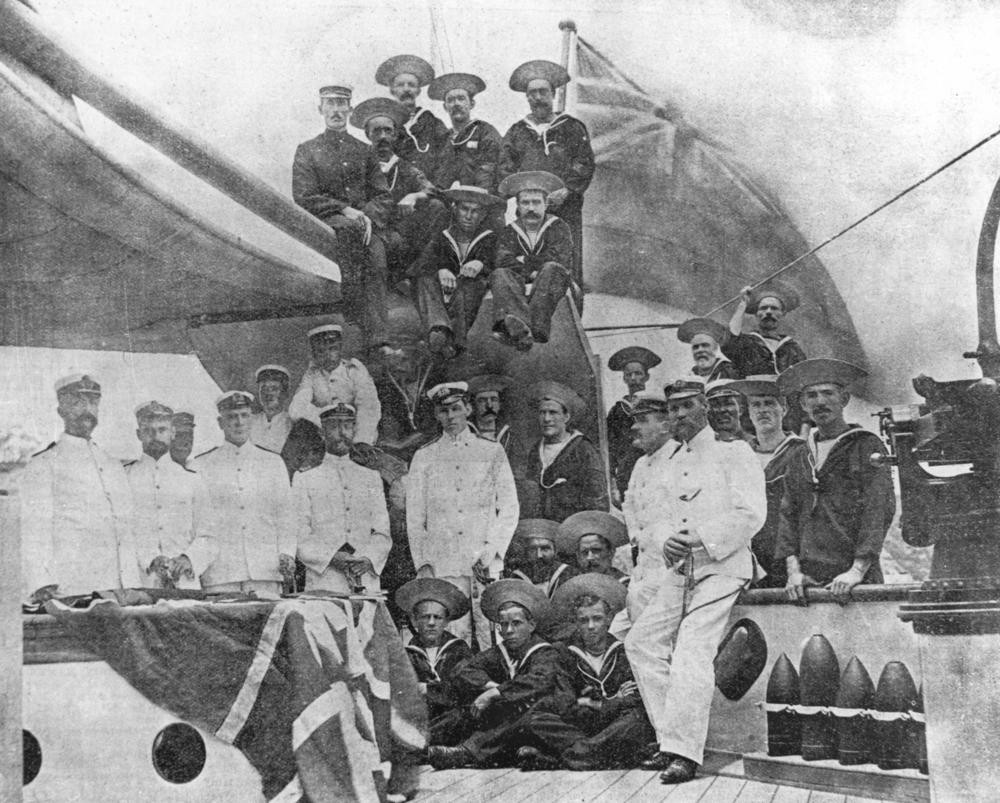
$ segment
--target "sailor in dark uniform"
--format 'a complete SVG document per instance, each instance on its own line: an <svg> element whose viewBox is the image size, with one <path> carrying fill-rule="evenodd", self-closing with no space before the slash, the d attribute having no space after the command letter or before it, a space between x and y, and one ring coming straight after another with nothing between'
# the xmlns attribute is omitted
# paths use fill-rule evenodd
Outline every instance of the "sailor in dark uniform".
<svg viewBox="0 0 1000 803"><path fill-rule="evenodd" d="M660 364L661 360L655 353L641 346L630 346L613 353L608 362L608 370L621 371L628 393L613 405L607 416L607 431L609 464L613 480L612 491L615 504L620 507L635 463L643 452L633 445L632 426L632 408L636 394L644 390L652 368Z"/></svg>
<svg viewBox="0 0 1000 803"><path fill-rule="evenodd" d="M767 503L767 518L760 530L754 537L751 545L753 553L766 576L754 583L755 587L785 587L786 569L783 561L775 560L775 552L781 503L785 486L785 477L789 463L805 446L805 441L797 435L783 429L782 422L787 411L787 404L778 389L776 376L760 375L732 382L731 387L743 394L746 399L755 434L750 443L765 472Z"/></svg>
<svg viewBox="0 0 1000 803"><path fill-rule="evenodd" d="M556 548L558 555L572 560L578 572L603 574L626 586L630 577L612 564L617 549L628 544L628 533L625 523L608 512L587 510L572 515L560 524L556 532Z"/></svg>
<svg viewBox="0 0 1000 803"><path fill-rule="evenodd" d="M464 616L470 609L469 598L453 585L438 578L419 578L407 582L398 589L395 595L396 605L407 614L414 636L406 646L407 654L416 673L418 682L426 700L431 731L430 744L453 744L449 741L468 712L461 704L454 684L454 673L459 664L472 657L473 653L465 641L453 635L446 629L450 620Z"/></svg>
<svg viewBox="0 0 1000 803"><path fill-rule="evenodd" d="M532 710L527 728L531 742L518 751L518 763L525 769L553 768L559 766L573 770L593 770L635 766L637 757L655 735L647 717L622 642L608 632L613 617L625 606L625 590L621 584L603 574L584 574L570 580L557 591L553 599L553 607L559 617L573 623L573 634L565 643L557 644L564 668L571 678L575 702L567 709L560 699L543 700Z"/></svg>
<svg viewBox="0 0 1000 803"><path fill-rule="evenodd" d="M391 95L407 109L408 118L398 132L394 148L397 155L413 164L422 171L425 176L431 177L435 174L438 152L447 140L448 130L444 123L429 110L420 107L416 104L422 87L431 83L435 77L433 68L426 60L414 55L397 55L386 60L377 69L375 79L378 84L388 87Z"/></svg>
<svg viewBox="0 0 1000 803"><path fill-rule="evenodd" d="M694 363L691 370L693 375L700 377L707 383L720 379L733 379L740 378L736 368L728 357L720 353L720 348L730 335L724 325L709 318L697 317L686 320L677 330L677 339L684 343L690 344Z"/></svg>
<svg viewBox="0 0 1000 803"><path fill-rule="evenodd" d="M388 360L373 377L381 405L381 417L378 423L378 445L408 464L416 450L436 437L440 428L434 414L434 405L425 392L445 380L441 362L430 355L424 343L399 343L399 354Z"/></svg>
<svg viewBox="0 0 1000 803"><path fill-rule="evenodd" d="M519 522L505 560L509 577L525 580L541 590L550 600L558 588L576 573L573 567L561 561L556 546L556 534L560 524L556 522L544 519L523 519Z"/></svg>
<svg viewBox="0 0 1000 803"><path fill-rule="evenodd" d="M352 88L342 85L321 87L319 108L327 128L322 134L298 146L293 162L292 191L295 202L335 230L337 234L344 308L349 315L358 316L369 347L389 354L387 323L387 259L382 233L392 214L394 206L385 176L372 149L348 133L346 127L351 108Z"/></svg>
<svg viewBox="0 0 1000 803"><path fill-rule="evenodd" d="M447 189L455 184L479 187L489 193L495 193L499 182L498 172L501 146L501 136L495 127L485 121L473 118L472 113L476 103L475 97L486 88L485 82L476 75L464 73L449 73L435 78L428 88L428 97L441 101L451 120L452 128L448 133L447 141L438 155L437 168L433 178L435 185L441 189Z"/></svg>
<svg viewBox="0 0 1000 803"><path fill-rule="evenodd" d="M530 107L529 115L512 125L504 136L501 153L500 180L516 173L526 171L547 171L560 178L564 186L550 197L550 211L567 222L572 234L574 253L572 263L567 265L576 287L583 288L582 261L582 212L584 196L596 168L588 130L581 121L563 112L557 114L554 109L554 92L570 80L569 73L559 65L545 60L534 60L520 65L510 77L509 85L512 90L525 93Z"/></svg>
<svg viewBox="0 0 1000 803"><path fill-rule="evenodd" d="M527 456L521 515L528 518L547 518L559 523L580 510L609 510L610 503L603 461L595 446L579 431L569 427L583 415L584 401L571 389L557 382L546 381L536 384L532 394L537 406L542 437Z"/></svg>
<svg viewBox="0 0 1000 803"><path fill-rule="evenodd" d="M548 213L548 199L564 185L558 177L543 171L513 174L500 182L499 193L505 197L515 197L517 202L517 217L498 236L495 264L490 283L494 306L493 338L525 352L536 342L548 343L552 316L571 283L570 271L573 255L573 237L567 222Z"/></svg>
<svg viewBox="0 0 1000 803"><path fill-rule="evenodd" d="M543 592L523 580L505 579L490 584L482 595L482 609L488 618L499 625L502 643L478 654L458 667L455 674L455 686L462 699L470 702L469 715L456 731L463 738L454 746L432 745L428 751L428 761L436 770L466 766L494 766L513 761L518 748L524 745L525 727L531 707L541 699L554 696L568 706L572 700L572 690L558 650L535 632L539 621L548 615L549 604Z"/></svg>
<svg viewBox="0 0 1000 803"><path fill-rule="evenodd" d="M512 431L506 420L506 409L503 398L504 394L512 384L512 378L496 374L481 374L468 379L469 395L473 410L471 421L480 437L500 443L504 448L510 458L512 440Z"/></svg>
<svg viewBox="0 0 1000 803"><path fill-rule="evenodd" d="M384 234L386 244L390 287L404 279L406 271L431 237L448 220L448 211L444 203L434 196L435 189L429 178L418 167L394 154L393 147L397 135L409 117L408 109L390 98L372 98L362 102L351 112L350 125L364 131L377 157L395 205L388 219Z"/></svg>
<svg viewBox="0 0 1000 803"><path fill-rule="evenodd" d="M481 303L487 292L494 267L497 233L484 223L489 209L503 202L477 186L458 186L441 192L451 205L451 223L445 228L437 228L408 271L415 286L416 302L431 350L449 359L465 349L468 332L475 322Z"/></svg>

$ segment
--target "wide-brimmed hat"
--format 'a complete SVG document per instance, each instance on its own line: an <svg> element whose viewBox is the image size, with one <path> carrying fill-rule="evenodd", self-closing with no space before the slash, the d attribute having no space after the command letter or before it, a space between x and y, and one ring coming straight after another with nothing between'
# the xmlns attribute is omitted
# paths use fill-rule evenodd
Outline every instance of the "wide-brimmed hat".
<svg viewBox="0 0 1000 803"><path fill-rule="evenodd" d="M722 345L728 337L729 331L724 325L710 318L702 317L694 317L683 322L677 331L677 339L684 343L690 343L697 334L706 334L712 337L718 345Z"/></svg>
<svg viewBox="0 0 1000 803"><path fill-rule="evenodd" d="M734 623L720 644L714 661L715 685L728 700L740 700L754 684L766 666L767 658L767 645L763 632L756 622L746 617Z"/></svg>
<svg viewBox="0 0 1000 803"><path fill-rule="evenodd" d="M492 391L502 393L508 389L514 380L511 377L498 374L481 374L468 379L468 392L470 397L473 398L478 394L483 392Z"/></svg>
<svg viewBox="0 0 1000 803"><path fill-rule="evenodd" d="M443 101L449 92L454 89L463 89L472 97L485 90L486 84L481 78L473 74L456 72L444 74L435 78L428 87L427 94L430 99Z"/></svg>
<svg viewBox="0 0 1000 803"><path fill-rule="evenodd" d="M531 398L536 404L548 399L560 402L567 410L571 420L578 420L586 406L582 398L572 389L558 382L547 380L535 383L531 388Z"/></svg>
<svg viewBox="0 0 1000 803"><path fill-rule="evenodd" d="M513 535L512 541L525 541L530 538L544 538L555 543L559 527L559 523L553 520L537 518L527 518L519 520Z"/></svg>
<svg viewBox="0 0 1000 803"><path fill-rule="evenodd" d="M460 589L444 580L436 578L417 578L406 583L397 590L395 596L396 605L408 614L411 614L416 605L424 601L431 600L439 603L447 609L449 619L453 620L464 616L470 609L470 599Z"/></svg>
<svg viewBox="0 0 1000 803"><path fill-rule="evenodd" d="M549 612L550 604L544 592L527 581L516 579L502 579L489 584L484 591L481 600L481 608L483 613L490 621L497 622L499 618L499 609L508 602L517 604L529 611L533 620L537 623L541 622Z"/></svg>
<svg viewBox="0 0 1000 803"><path fill-rule="evenodd" d="M630 363L640 363L647 371L661 363L661 358L649 349L641 346L629 346L619 350L612 354L608 361L608 369L614 371L622 371Z"/></svg>
<svg viewBox="0 0 1000 803"><path fill-rule="evenodd" d="M378 97L365 100L356 106L350 114L350 124L358 129L365 130L368 123L372 118L382 116L391 119L397 128L402 127L409 119L410 113L402 104L391 98Z"/></svg>
<svg viewBox="0 0 1000 803"><path fill-rule="evenodd" d="M800 392L805 388L813 385L831 383L839 385L847 389L855 382L867 376L867 372L863 369L845 361L829 358L813 358L794 364L781 373L777 380L779 391L784 395Z"/></svg>
<svg viewBox="0 0 1000 803"><path fill-rule="evenodd" d="M440 193L453 202L469 202L478 204L485 207L505 203L504 199L491 194L484 189L476 186L466 185L456 185Z"/></svg>
<svg viewBox="0 0 1000 803"><path fill-rule="evenodd" d="M381 85L390 86L395 77L401 74L412 74L417 78L419 86L426 86L434 80L435 73L431 64L419 56L408 54L402 54L391 57L380 64L375 75L376 82Z"/></svg>
<svg viewBox="0 0 1000 803"><path fill-rule="evenodd" d="M580 539L585 535L598 535L605 539L613 550L628 543L628 534L626 525L619 519L607 512L595 510L588 510L575 513L558 525L555 544L558 552L565 555L576 555Z"/></svg>
<svg viewBox="0 0 1000 803"><path fill-rule="evenodd" d="M566 69L559 64L546 60L531 60L520 65L514 70L509 79L509 88L516 92L526 92L528 85L532 80L543 79L549 82L553 89L563 86L570 81L570 76Z"/></svg>
<svg viewBox="0 0 1000 803"><path fill-rule="evenodd" d="M625 608L627 591L624 585L613 577L605 574L590 572L569 579L554 592L551 603L557 616L565 620L573 617L573 606L576 599L584 595L594 595L608 604L612 616Z"/></svg>
<svg viewBox="0 0 1000 803"><path fill-rule="evenodd" d="M777 298L782 304L783 310L786 314L798 307L800 303L799 294L791 287L777 280L772 280L752 290L746 311L751 314L755 314L761 300L768 297Z"/></svg>
<svg viewBox="0 0 1000 803"><path fill-rule="evenodd" d="M549 172L536 170L537 171L526 171L513 174L500 181L498 192L505 197L513 197L526 190L535 190L550 194L565 187L564 182L557 176Z"/></svg>
<svg viewBox="0 0 1000 803"><path fill-rule="evenodd" d="M731 381L730 387L745 396L768 396L781 397L781 393L779 389L777 375L751 375L744 379Z"/></svg>

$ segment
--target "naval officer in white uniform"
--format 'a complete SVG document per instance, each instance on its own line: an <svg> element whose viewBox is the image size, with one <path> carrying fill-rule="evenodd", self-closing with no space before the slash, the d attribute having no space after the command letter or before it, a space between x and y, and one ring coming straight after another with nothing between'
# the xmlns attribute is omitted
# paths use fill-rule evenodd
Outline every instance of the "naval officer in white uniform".
<svg viewBox="0 0 1000 803"><path fill-rule="evenodd" d="M256 444L280 455L292 428L292 420L286 408L289 395L290 381L290 374L287 368L276 363L259 366L255 373L255 379L260 411L253 414L251 422L251 438Z"/></svg>

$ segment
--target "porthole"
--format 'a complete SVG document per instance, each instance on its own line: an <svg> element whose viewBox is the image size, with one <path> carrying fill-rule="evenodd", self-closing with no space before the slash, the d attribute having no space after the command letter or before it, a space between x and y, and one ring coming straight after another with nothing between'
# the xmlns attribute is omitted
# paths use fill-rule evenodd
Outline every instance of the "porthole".
<svg viewBox="0 0 1000 803"><path fill-rule="evenodd" d="M206 761L206 747L203 739L196 729L184 723L174 723L161 730L154 739L152 750L152 761L155 769L161 778L171 783L182 784L191 782L203 771Z"/></svg>

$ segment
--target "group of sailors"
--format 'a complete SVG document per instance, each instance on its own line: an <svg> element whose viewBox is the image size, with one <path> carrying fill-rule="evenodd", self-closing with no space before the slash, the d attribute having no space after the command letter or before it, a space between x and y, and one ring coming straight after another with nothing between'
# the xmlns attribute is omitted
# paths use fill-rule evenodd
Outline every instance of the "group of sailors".
<svg viewBox="0 0 1000 803"><path fill-rule="evenodd" d="M857 583L880 581L879 553L895 507L890 469L868 458L883 448L877 436L845 420L844 411L862 369L834 359L809 359L780 323L799 301L778 282L745 293L728 326L707 318L690 319L677 330L695 360L690 373L659 390L646 388L659 356L636 345L611 355L609 367L622 373L628 392L609 412L606 457L580 430L587 404L571 387L543 379L527 389L493 373L446 381L440 366L461 350L487 288L494 295L494 337L522 351L547 340L552 309L566 293L579 294L580 209L594 165L585 127L574 118L553 112L553 93L569 78L558 64L531 61L514 71L509 86L527 95L532 113L503 136L470 115L483 80L467 73L437 76L423 59L403 55L384 62L376 77L393 95L352 106L349 87L324 86L319 105L328 129L295 153L295 199L337 231L347 308L359 312L369 348L366 360L343 356L343 326L324 323L305 333L311 360L297 384L284 366L266 363L255 372L256 393L231 389L216 400L222 444L192 459L194 416L153 399L135 410L141 457L123 466L94 443L103 388L89 373L64 377L54 386L64 434L29 462L20 485L24 596L34 604L100 589L146 587L275 597L282 592L392 594L432 719L428 761L436 767L497 765L592 769L642 763L671 784L691 779L702 761L714 684L713 661L738 593L753 584L784 588L789 599L805 604L809 586L827 586L844 603ZM410 283L436 360L385 340L385 301L389 278ZM529 433L513 433L507 416L513 394L530 395L540 434L527 454L517 452ZM423 86L450 114L452 130L415 103ZM517 198L517 220L504 228L496 194ZM372 140L366 146L344 130L349 119Z"/></svg>
<svg viewBox="0 0 1000 803"><path fill-rule="evenodd" d="M549 340L551 316L568 289L582 306L582 208L595 165L587 127L573 116L555 110L556 92L571 79L563 66L539 59L521 64L509 78L510 90L525 94L530 111L501 137L495 126L473 116L477 96L487 88L481 77L466 72L436 75L430 63L415 55L398 55L380 64L374 80L387 87L391 97L372 97L354 105L353 88L346 82L324 86L319 90L319 108L326 130L297 148L293 164L292 194L296 203L328 225L336 233L344 306L351 321L362 327L371 360L392 356L398 350L387 329L388 293L396 289L409 296L417 307L428 346L447 360L461 353L487 291L493 294L493 337L522 352ZM450 130L435 113L417 104L424 86L431 100L441 101L451 124ZM517 211L511 224L505 224L506 205L513 197ZM367 144L347 132L348 123L365 133Z"/></svg>

